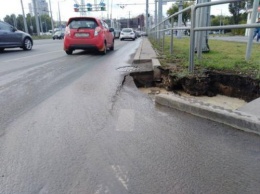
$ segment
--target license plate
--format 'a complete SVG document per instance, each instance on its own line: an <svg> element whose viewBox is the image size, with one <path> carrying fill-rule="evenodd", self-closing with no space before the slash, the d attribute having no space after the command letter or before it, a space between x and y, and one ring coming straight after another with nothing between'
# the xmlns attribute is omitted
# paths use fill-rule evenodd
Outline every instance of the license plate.
<svg viewBox="0 0 260 194"><path fill-rule="evenodd" d="M77 33L76 32L75 37L89 37L89 34L87 33Z"/></svg>

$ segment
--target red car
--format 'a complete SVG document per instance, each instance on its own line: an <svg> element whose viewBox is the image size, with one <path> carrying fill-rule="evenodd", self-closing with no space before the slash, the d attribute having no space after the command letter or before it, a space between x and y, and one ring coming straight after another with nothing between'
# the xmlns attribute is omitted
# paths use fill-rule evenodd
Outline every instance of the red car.
<svg viewBox="0 0 260 194"><path fill-rule="evenodd" d="M68 20L65 31L64 40L64 49L67 54L70 55L72 54L74 50L78 49L89 50L96 50L102 53L102 54L106 54L107 50L107 49L112 50L114 50L114 36L113 34L114 30L113 28L109 28L107 24L103 21L97 18L93 17L73 17Z"/></svg>

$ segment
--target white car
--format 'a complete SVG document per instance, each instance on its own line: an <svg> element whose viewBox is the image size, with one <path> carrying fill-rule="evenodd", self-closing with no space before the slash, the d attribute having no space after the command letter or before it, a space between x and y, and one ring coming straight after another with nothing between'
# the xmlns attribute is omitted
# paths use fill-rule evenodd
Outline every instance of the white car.
<svg viewBox="0 0 260 194"><path fill-rule="evenodd" d="M131 28L123 28L120 33L120 37L119 38L120 40L129 39L135 40L136 39L136 35L133 29Z"/></svg>

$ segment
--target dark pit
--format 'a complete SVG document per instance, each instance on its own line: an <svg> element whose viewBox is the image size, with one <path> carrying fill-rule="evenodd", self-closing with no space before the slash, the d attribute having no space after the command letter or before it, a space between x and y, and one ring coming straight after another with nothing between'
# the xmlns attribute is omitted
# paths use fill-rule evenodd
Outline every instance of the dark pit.
<svg viewBox="0 0 260 194"><path fill-rule="evenodd" d="M204 71L203 74L198 75L194 74L181 75L170 71L171 70L159 68L161 73L161 79L154 81L153 76L151 71L147 72L132 72L130 75L132 76L137 87L159 87L164 88L169 91L182 90L187 93L194 96L208 96L212 97L218 94L242 99L248 102L260 97L260 79L254 79L248 76L239 75L230 73L226 73L215 71Z"/></svg>

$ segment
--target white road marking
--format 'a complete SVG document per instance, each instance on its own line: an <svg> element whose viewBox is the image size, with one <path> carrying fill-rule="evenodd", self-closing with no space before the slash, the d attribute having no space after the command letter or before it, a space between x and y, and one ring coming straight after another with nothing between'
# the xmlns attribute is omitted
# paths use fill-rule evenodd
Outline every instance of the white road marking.
<svg viewBox="0 0 260 194"><path fill-rule="evenodd" d="M51 52L43 53L35 55L31 55L24 57L14 59L10 60L2 61L7 63L10 62L15 61L19 61L19 60L28 58L35 57L48 54L58 52L64 52L62 51L53 51Z"/></svg>
<svg viewBox="0 0 260 194"><path fill-rule="evenodd" d="M128 173L128 172L122 169L121 166L117 165L111 165L111 167L115 173L116 177L119 181L120 182L121 182L125 189L128 190L128 188L127 183L129 182Z"/></svg>
<svg viewBox="0 0 260 194"><path fill-rule="evenodd" d="M110 193L110 192L107 186L99 185L98 188L94 194L101 194L105 193L106 194Z"/></svg>
<svg viewBox="0 0 260 194"><path fill-rule="evenodd" d="M129 131L133 131L134 128L135 114L133 109L124 109L120 110L117 124L116 129L116 131L124 131L128 132Z"/></svg>

